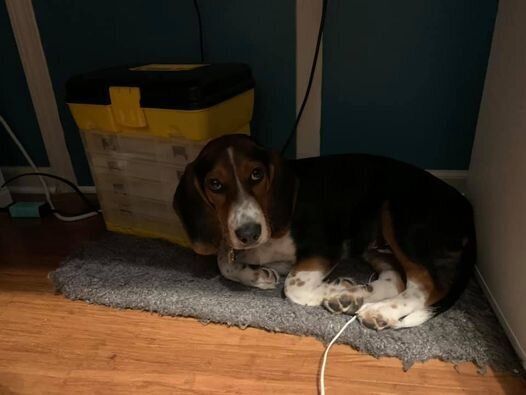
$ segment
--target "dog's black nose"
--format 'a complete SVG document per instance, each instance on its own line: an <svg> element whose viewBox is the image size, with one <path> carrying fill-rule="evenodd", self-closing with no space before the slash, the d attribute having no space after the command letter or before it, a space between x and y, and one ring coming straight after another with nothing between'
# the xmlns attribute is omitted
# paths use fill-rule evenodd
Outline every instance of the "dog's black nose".
<svg viewBox="0 0 526 395"><path fill-rule="evenodd" d="M253 223L248 223L243 225L235 230L235 233L238 239L244 244L251 244L257 241L261 234L261 225L257 223L251 222Z"/></svg>

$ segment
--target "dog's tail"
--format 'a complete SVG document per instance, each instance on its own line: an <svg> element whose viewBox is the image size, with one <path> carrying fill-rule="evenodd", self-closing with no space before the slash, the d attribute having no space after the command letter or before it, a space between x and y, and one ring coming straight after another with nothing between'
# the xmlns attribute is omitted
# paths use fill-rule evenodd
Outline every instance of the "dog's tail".
<svg viewBox="0 0 526 395"><path fill-rule="evenodd" d="M460 247L460 238L453 243L454 247L451 252L443 251L435 251L426 255L426 257L419 257L414 253L409 256L403 251L395 236L391 214L389 210L389 203L385 203L382 212L382 232L385 240L389 245L399 264L408 278L411 278L428 291L430 301L427 309L432 316L436 316L450 308L458 299L466 287L472 275L476 257L476 241L471 207L471 215L466 215L461 227L467 230L466 235L462 240L462 247L457 250L456 244ZM426 267L435 267L433 277ZM426 260L431 261L427 266L418 263ZM419 236L425 238L431 236L424 234Z"/></svg>

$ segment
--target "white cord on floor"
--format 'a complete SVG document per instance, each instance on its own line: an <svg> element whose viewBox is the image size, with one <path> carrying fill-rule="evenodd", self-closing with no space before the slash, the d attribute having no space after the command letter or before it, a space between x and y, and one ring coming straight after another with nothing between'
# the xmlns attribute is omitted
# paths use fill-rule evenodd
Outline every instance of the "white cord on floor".
<svg viewBox="0 0 526 395"><path fill-rule="evenodd" d="M99 214L100 210L87 213L75 216L65 216L60 214L55 211L55 207L52 201L51 196L48 185L42 176L36 176L38 177L43 188L46 200L50 207L53 211L54 216L61 221L70 222L81 220L92 217ZM30 156L25 149L8 124L0 114L0 122L3 126L11 138L33 170L35 172L40 172Z"/></svg>
<svg viewBox="0 0 526 395"><path fill-rule="evenodd" d="M89 213L82 214L75 216L65 216L60 214L56 212L53 212L54 216L58 219L64 222L73 222L93 217L101 213L101 209L96 211L88 212Z"/></svg>
<svg viewBox="0 0 526 395"><path fill-rule="evenodd" d="M356 318L356 316L353 316L340 330L334 337L327 346L323 355L323 357L320 372L320 378L319 387L321 395L325 395L325 378L324 380L325 373L325 369L328 355L329 351L332 346L345 330Z"/></svg>

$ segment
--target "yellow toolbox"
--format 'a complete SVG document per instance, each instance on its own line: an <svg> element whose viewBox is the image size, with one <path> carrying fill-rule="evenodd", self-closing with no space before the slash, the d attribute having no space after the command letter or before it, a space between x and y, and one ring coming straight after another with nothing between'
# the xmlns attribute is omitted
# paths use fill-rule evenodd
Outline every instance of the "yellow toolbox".
<svg viewBox="0 0 526 395"><path fill-rule="evenodd" d="M72 77L66 84L66 101L80 130L108 230L148 237L162 238L184 245L188 245L187 237L179 220L172 207L173 194L186 165L193 160L210 139L229 133L249 133L254 101L254 83L249 66L242 64L229 63L225 64L153 64L105 69Z"/></svg>

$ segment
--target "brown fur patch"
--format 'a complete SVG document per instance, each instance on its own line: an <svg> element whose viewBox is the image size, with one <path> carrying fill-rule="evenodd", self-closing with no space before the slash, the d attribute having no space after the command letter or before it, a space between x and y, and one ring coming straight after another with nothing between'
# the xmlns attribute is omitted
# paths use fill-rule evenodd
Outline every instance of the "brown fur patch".
<svg viewBox="0 0 526 395"><path fill-rule="evenodd" d="M374 250L369 250L364 253L363 257L371 266L378 274L383 271L392 270L394 269L394 261L395 259L392 254L383 254L378 252Z"/></svg>
<svg viewBox="0 0 526 395"><path fill-rule="evenodd" d="M239 189L234 176L234 170L228 157L228 153L225 148L224 152L214 164L212 168L206 175L203 184L204 194L206 199L215 211L222 228L223 234L228 235L227 222L228 224L228 215L232 204L239 194ZM211 179L215 179L222 183L225 192L218 193L210 190L209 185Z"/></svg>
<svg viewBox="0 0 526 395"><path fill-rule="evenodd" d="M301 286L305 285L305 282L301 280L298 280L296 285L299 287L303 287Z"/></svg>
<svg viewBox="0 0 526 395"><path fill-rule="evenodd" d="M385 202L382 208L381 218L382 230L382 235L389 245L394 255L406 274L406 278L419 286L426 295L426 306L431 305L442 298L445 293L443 290L438 289L430 274L426 268L410 259L401 248L396 239L391 214L389 210L388 202Z"/></svg>
<svg viewBox="0 0 526 395"><path fill-rule="evenodd" d="M329 272L331 268L331 263L328 259L320 257L312 257L298 261L294 267L291 272L293 276L300 272L311 272L316 271L325 274Z"/></svg>
<svg viewBox="0 0 526 395"><path fill-rule="evenodd" d="M214 255L217 253L217 249L214 245L202 243L201 242L197 242L192 244L192 248L197 254L202 255Z"/></svg>

